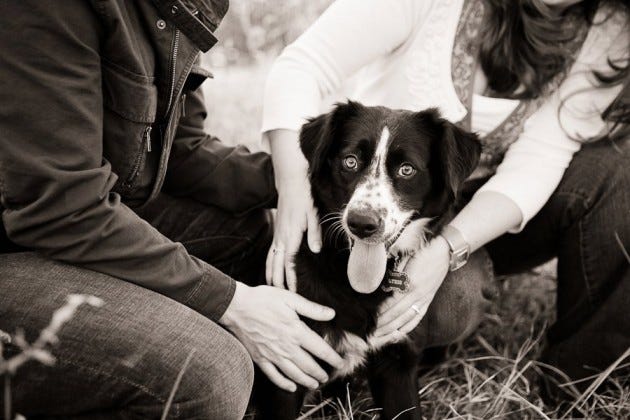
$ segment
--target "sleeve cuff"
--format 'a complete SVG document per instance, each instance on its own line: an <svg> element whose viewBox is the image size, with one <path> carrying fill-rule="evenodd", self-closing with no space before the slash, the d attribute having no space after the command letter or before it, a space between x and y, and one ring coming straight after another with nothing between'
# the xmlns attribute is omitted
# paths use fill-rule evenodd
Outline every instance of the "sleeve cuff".
<svg viewBox="0 0 630 420"><path fill-rule="evenodd" d="M236 281L212 266L206 264L206 269L203 275L188 297L184 304L188 306L214 321L218 321L224 313L231 302L235 292L236 285Z"/></svg>

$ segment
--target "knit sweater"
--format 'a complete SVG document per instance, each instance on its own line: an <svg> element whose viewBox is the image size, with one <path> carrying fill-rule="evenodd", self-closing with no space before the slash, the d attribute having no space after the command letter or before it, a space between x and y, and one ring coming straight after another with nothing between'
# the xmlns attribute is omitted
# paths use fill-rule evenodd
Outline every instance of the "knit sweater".
<svg viewBox="0 0 630 420"><path fill-rule="evenodd" d="M630 42L630 32L621 13L612 14L609 10L599 10L594 23L584 34L570 67L544 97L535 101L520 101L487 97L471 93L477 58L471 54L470 46L483 28L484 1L480 0L337 0L303 35L285 49L275 62L269 74L265 91L262 132L278 129L298 130L306 119L323 111L324 98L340 89L348 78L356 74L356 82L349 98L363 103L417 111L436 106L444 117L454 122L469 121L468 127L480 135L483 146L480 172L492 175L479 191L492 191L500 193L512 200L522 212L522 224L512 231L519 231L542 207L558 185L575 152L579 150L582 142L603 133L607 127L600 114L620 92L620 86L600 88L593 75L592 71L611 72L608 60L626 60Z"/></svg>

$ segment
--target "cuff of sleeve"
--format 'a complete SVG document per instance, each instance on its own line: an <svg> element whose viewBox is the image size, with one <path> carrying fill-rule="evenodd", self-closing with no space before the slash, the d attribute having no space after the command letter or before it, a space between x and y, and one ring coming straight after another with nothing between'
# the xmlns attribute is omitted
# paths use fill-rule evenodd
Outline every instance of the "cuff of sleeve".
<svg viewBox="0 0 630 420"><path fill-rule="evenodd" d="M206 265L206 269L201 279L192 291L184 304L199 312L213 321L218 321L221 317L231 302L235 292L236 284L235 280L210 265Z"/></svg>

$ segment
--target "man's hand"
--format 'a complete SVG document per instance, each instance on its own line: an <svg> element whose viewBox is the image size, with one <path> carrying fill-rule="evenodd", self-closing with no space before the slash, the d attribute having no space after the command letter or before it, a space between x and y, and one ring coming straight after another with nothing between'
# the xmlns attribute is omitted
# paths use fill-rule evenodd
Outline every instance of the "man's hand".
<svg viewBox="0 0 630 420"><path fill-rule="evenodd" d="M315 360L314 356L337 368L342 367L343 359L323 339L299 319L298 315L320 321L329 321L336 315L332 309L312 302L292 292L267 286L250 287L238 282L235 293L232 301L219 322L235 334L248 351L254 361L276 386L294 393L297 383L309 388L314 389L328 380L328 376Z"/></svg>
<svg viewBox="0 0 630 420"><path fill-rule="evenodd" d="M436 293L448 273L450 253L448 244L444 238L439 236L434 239L423 249L411 258L404 269L410 280L410 289L404 293L396 292L381 305L380 311L374 336L376 341L384 343L399 340L401 336L409 333L420 323Z"/></svg>

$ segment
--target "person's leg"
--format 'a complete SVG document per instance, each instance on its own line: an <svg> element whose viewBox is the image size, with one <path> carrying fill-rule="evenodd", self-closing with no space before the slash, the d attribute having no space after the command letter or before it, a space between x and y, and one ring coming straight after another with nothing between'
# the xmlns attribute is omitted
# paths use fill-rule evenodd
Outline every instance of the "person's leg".
<svg viewBox="0 0 630 420"><path fill-rule="evenodd" d="M630 140L615 145L605 141L583 147L574 157L559 186L543 209L532 219L520 234L503 236L487 246L498 274L508 274L528 268L558 256L558 287L557 322L549 331L549 342L543 359L559 367L574 379L591 375L597 371L605 368L622 354L630 345L630 318L624 308L630 307L630 264L627 253L630 249Z"/></svg>
<svg viewBox="0 0 630 420"><path fill-rule="evenodd" d="M181 242L191 254L207 262L236 279L251 284L258 284L263 282L265 260L273 235L271 216L269 210L259 209L238 217L215 207L209 206L188 198L173 197L162 193L154 200L136 211L138 215L150 223L164 235L174 241Z"/></svg>
<svg viewBox="0 0 630 420"><path fill-rule="evenodd" d="M466 265L459 270L449 273L436 294L424 318L412 334L412 337L420 347L428 348L450 344L464 339L475 331L498 296L499 289L494 276L491 262L485 250L481 249L473 254Z"/></svg>
<svg viewBox="0 0 630 420"><path fill-rule="evenodd" d="M192 353L190 362L177 389L168 418L195 419L240 419L245 412L253 380L253 364L245 348L231 335L219 326L196 312L164 296L124 281L101 274L48 260L33 253L0 254L0 330L11 333L23 328L28 341L32 342L49 322L53 311L63 305L68 294L87 294L99 297L105 302L102 307L82 306L59 333L59 342L51 349L57 363L50 367L32 361L23 366L12 379L14 409L28 417L65 418L160 418L167 400L187 357ZM15 345L5 346L4 357L9 358L20 351Z"/></svg>

